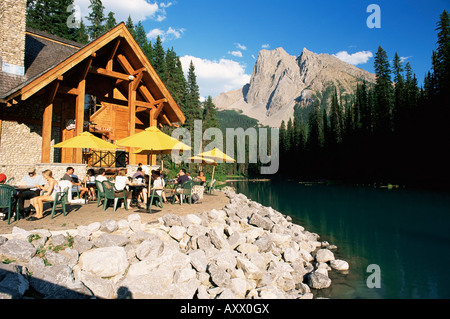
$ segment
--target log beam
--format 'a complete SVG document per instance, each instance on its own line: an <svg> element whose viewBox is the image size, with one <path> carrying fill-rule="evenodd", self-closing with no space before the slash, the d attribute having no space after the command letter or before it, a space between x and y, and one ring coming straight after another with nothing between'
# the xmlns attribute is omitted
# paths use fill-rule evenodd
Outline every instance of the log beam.
<svg viewBox="0 0 450 319"><path fill-rule="evenodd" d="M51 133L52 129L53 107L54 99L58 90L61 81L57 79L49 88L49 92L47 97L44 111L43 115L42 126L42 137L41 160L42 163L51 163Z"/></svg>

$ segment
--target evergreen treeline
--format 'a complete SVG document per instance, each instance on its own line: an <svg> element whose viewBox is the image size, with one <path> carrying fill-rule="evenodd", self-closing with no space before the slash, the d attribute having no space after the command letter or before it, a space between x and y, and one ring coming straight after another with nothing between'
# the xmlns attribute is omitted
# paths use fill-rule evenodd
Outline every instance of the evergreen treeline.
<svg viewBox="0 0 450 319"><path fill-rule="evenodd" d="M448 125L450 118L450 33L449 13L444 10L437 25L437 48L432 54L432 68L425 77L423 87L419 88L415 75L409 62L403 63L396 52L391 65L385 50L379 47L375 57L374 66L376 77L376 84L358 83L356 90L356 94L349 99L342 98L334 88L328 113L316 102L308 118L297 117L281 124L280 131L280 176L304 179L332 179L350 181L415 184L430 186L443 185L450 179L449 165L450 159L448 148L450 137Z"/></svg>

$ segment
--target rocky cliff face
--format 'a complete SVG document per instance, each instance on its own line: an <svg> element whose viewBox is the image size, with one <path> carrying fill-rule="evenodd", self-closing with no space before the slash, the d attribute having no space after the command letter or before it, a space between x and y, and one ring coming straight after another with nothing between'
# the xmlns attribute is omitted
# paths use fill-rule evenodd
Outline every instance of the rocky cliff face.
<svg viewBox="0 0 450 319"><path fill-rule="evenodd" d="M278 127L282 120L287 121L294 113L294 107L297 103L306 108L311 105L315 97L322 99L327 88L334 84L340 94L353 94L359 81L375 82L375 75L344 62L328 54L316 54L304 48L299 57L291 56L282 47L274 50L261 50L253 70L250 82L241 89L221 94L212 101L220 109L235 109L242 110L245 115L258 119L263 124Z"/></svg>

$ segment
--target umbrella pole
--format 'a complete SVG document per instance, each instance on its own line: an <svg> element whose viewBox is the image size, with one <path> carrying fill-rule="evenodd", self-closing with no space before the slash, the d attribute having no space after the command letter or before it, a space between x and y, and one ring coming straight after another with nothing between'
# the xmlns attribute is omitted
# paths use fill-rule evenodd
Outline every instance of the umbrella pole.
<svg viewBox="0 0 450 319"><path fill-rule="evenodd" d="M215 170L215 166L213 166L213 170L211 180L211 186L213 181Z"/></svg>

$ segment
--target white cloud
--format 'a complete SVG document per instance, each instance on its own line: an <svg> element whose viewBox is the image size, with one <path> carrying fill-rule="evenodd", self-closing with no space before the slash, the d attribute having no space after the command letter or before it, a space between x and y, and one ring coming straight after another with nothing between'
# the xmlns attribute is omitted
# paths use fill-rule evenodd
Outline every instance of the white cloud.
<svg viewBox="0 0 450 319"><path fill-rule="evenodd" d="M162 41L162 42L181 38L185 30L185 29L181 28L179 29L175 29L171 27L169 27L167 31L162 30L158 28L153 29L151 30L147 33L147 37L151 40L155 40L159 35Z"/></svg>
<svg viewBox="0 0 450 319"><path fill-rule="evenodd" d="M269 49L270 47L270 45L268 44L263 44L261 47L264 49Z"/></svg>
<svg viewBox="0 0 450 319"><path fill-rule="evenodd" d="M244 51L248 50L247 49L247 48L246 46L239 43L235 43L237 49Z"/></svg>
<svg viewBox="0 0 450 319"><path fill-rule="evenodd" d="M343 61L350 64L355 65L367 63L369 59L373 57L373 56L372 52L368 51L362 51L351 54L350 54L346 51L341 51L333 55L334 56Z"/></svg>
<svg viewBox="0 0 450 319"><path fill-rule="evenodd" d="M243 56L242 52L240 51L232 51L230 52L229 50L228 54L230 54L236 57L238 57L242 58Z"/></svg>
<svg viewBox="0 0 450 319"><path fill-rule="evenodd" d="M187 55L180 58L185 74L187 74L191 60L193 62L195 69L195 73L197 77L197 83L200 89L200 95L203 97L210 95L214 98L221 93L241 88L250 81L250 75L245 74L245 65L238 62L227 59L220 59L219 61L213 60L203 59Z"/></svg>
<svg viewBox="0 0 450 319"><path fill-rule="evenodd" d="M126 22L126 21L130 15L134 23L135 23L149 19L154 19L158 21L164 20L166 15L165 9L171 6L172 2L166 3L150 3L145 0L103 0L102 3L105 8L104 11L105 17L111 11L115 13L115 17L118 23L122 21ZM74 0L74 4L80 6L81 15L85 24L89 24L86 18L91 10L89 8L90 4L90 0Z"/></svg>
<svg viewBox="0 0 450 319"><path fill-rule="evenodd" d="M402 63L403 63L407 60L413 56L408 56L406 57L400 57L401 64Z"/></svg>

